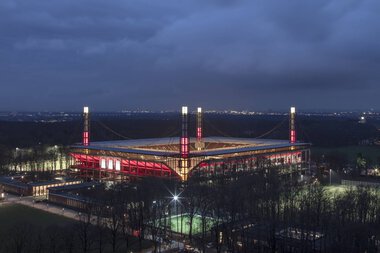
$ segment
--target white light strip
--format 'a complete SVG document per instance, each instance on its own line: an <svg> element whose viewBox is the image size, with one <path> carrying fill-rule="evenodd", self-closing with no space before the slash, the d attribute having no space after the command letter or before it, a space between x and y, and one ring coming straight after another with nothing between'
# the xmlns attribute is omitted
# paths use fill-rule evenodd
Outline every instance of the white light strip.
<svg viewBox="0 0 380 253"><path fill-rule="evenodd" d="M296 112L296 108L295 107L291 107L291 110L290 110L292 114Z"/></svg>
<svg viewBox="0 0 380 253"><path fill-rule="evenodd" d="M84 107L84 113L89 113L89 107Z"/></svg>
<svg viewBox="0 0 380 253"><path fill-rule="evenodd" d="M201 113L202 112L202 108L200 107L198 107L197 110L198 113Z"/></svg>

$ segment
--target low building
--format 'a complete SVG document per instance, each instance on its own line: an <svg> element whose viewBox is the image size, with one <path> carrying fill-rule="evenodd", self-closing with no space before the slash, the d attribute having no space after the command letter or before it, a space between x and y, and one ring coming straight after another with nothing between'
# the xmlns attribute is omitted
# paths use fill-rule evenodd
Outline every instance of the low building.
<svg viewBox="0 0 380 253"><path fill-rule="evenodd" d="M18 176L14 177L0 177L0 184L4 192L6 192L22 196L44 196L48 195L48 189L51 187L80 184L83 181L76 179L56 179L44 181L30 181L24 180L24 176Z"/></svg>
<svg viewBox="0 0 380 253"><path fill-rule="evenodd" d="M98 187L103 184L96 182L86 182L78 184L53 187L49 188L48 201L60 206L66 207L77 210L85 210L89 204L93 204L97 200L83 194L78 193L84 190L90 190Z"/></svg>
<svg viewBox="0 0 380 253"><path fill-rule="evenodd" d="M276 251L283 252L328 252L329 246L323 233L304 228L304 229L298 227L292 226L279 225L274 228L270 223L251 223L237 222L231 232L232 233L231 237L236 239L235 243L231 241L226 243L235 245L237 251L241 250L245 250L245 252L257 251L261 249L265 249L269 251L271 246L275 242ZM219 233L219 238L221 242L223 239L223 233Z"/></svg>

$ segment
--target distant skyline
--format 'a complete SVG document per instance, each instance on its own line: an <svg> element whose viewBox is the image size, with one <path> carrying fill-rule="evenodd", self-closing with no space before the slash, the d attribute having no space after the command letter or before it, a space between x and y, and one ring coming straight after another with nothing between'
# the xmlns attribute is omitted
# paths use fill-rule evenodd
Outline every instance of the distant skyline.
<svg viewBox="0 0 380 253"><path fill-rule="evenodd" d="M380 0L267 1L237 0L184 1L172 0L107 1L93 0L73 1L44 0L38 1L2 0L0 4L0 111L79 111L86 104L96 111L115 111L141 109L154 110L178 110L182 104L195 108L199 106L213 110L244 110L257 111L270 109L284 111L293 104L300 110L371 110L380 110L380 34L377 27L380 22Z"/></svg>
<svg viewBox="0 0 380 253"><path fill-rule="evenodd" d="M296 108L296 113L305 115L306 114L316 115L317 114L330 114L334 113L344 115L363 115L376 116L380 115L380 110L376 110L372 109L368 110L354 109L341 110L337 109L312 109ZM32 110L0 110L0 116L10 115L29 115L27 114L43 115L47 116L48 115L77 114L81 117L83 113L83 107L75 110L63 110L59 111L39 110L34 111ZM227 109L217 110L210 108L203 108L203 113L208 113L247 114L282 114L288 114L290 108L285 108L277 110L270 109L256 110L241 110ZM147 110L143 109L119 110L112 110L106 111L106 110L90 108L90 113L99 114L107 113L112 114L122 114L135 113L139 114L150 113L181 113L181 107L173 110ZM188 109L190 113L196 113L197 109L196 107L189 107Z"/></svg>

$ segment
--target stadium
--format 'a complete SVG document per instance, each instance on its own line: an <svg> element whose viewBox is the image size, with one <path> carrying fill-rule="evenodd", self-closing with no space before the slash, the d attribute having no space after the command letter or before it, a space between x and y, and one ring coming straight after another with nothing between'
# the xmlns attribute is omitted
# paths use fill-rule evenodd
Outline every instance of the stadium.
<svg viewBox="0 0 380 253"><path fill-rule="evenodd" d="M310 160L310 143L297 142L295 124L295 107L291 108L289 115L289 140L256 139L220 137L202 137L202 109L198 108L196 118L196 137L189 137L188 128L188 107L182 107L182 123L181 136L177 137L112 141L90 142L90 131L89 108L84 107L84 127L82 143L71 146L71 155L74 161L72 169L83 178L94 179L126 180L132 177L164 177L186 181L195 174L204 176L225 175L264 168L268 166L281 166L290 168L290 171L303 171L309 168Z"/></svg>

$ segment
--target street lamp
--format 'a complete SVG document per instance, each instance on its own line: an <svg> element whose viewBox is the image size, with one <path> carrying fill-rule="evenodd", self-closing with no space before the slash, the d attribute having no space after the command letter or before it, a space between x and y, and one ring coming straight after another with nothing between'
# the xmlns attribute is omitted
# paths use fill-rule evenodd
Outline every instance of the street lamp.
<svg viewBox="0 0 380 253"><path fill-rule="evenodd" d="M176 224L177 234L178 232L179 225L178 222L178 207L177 202L179 201L179 197L176 193L173 197L174 202L176 211ZM178 250L179 248L179 241L177 237L178 246L177 244Z"/></svg>

